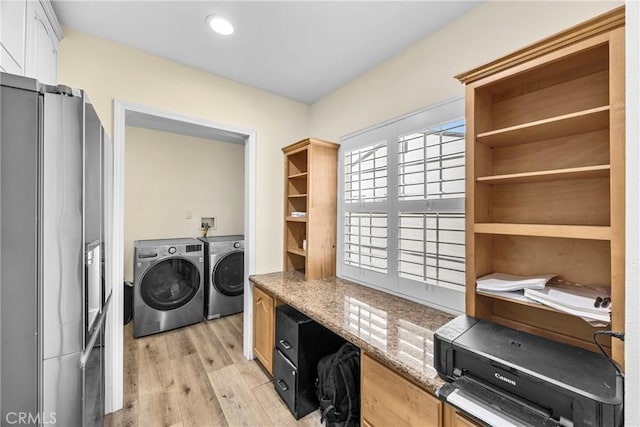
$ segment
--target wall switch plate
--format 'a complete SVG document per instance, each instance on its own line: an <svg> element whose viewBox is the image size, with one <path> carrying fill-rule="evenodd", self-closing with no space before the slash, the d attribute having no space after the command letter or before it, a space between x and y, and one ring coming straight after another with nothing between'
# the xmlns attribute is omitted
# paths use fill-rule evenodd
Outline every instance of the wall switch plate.
<svg viewBox="0 0 640 427"><path fill-rule="evenodd" d="M217 223L217 222L215 217L202 217L201 220L201 229L207 229L205 228L212 229L216 229Z"/></svg>

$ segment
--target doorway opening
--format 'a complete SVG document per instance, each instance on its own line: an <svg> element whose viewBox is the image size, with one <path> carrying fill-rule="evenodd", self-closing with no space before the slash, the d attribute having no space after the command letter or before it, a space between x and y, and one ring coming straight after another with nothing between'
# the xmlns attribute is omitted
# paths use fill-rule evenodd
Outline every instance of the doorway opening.
<svg viewBox="0 0 640 427"><path fill-rule="evenodd" d="M106 278L112 285L112 294L113 302L106 328L106 381L105 412L110 413L123 407L123 320L124 226L124 199L126 126L132 126L233 143L244 144L244 233L245 239L244 276L244 298L243 355L249 359L253 359L252 346L252 291L248 281L248 276L255 273L256 203L255 191L256 173L256 132L252 129L238 127L118 100L114 100L113 175L107 179L113 195L110 205L107 234L111 239L112 244L106 250L112 261L106 266Z"/></svg>

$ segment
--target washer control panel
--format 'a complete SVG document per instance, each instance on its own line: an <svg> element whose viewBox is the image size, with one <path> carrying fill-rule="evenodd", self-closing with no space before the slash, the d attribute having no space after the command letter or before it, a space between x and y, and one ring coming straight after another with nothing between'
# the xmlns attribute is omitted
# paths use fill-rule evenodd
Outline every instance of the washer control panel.
<svg viewBox="0 0 640 427"><path fill-rule="evenodd" d="M210 253L214 254L225 253L232 250L244 250L244 241L222 241L220 242L215 242L209 243Z"/></svg>
<svg viewBox="0 0 640 427"><path fill-rule="evenodd" d="M197 258L201 263L204 258L204 244L192 239L194 243L188 242L171 242L155 245L137 246L135 249L135 261L136 267L141 267L143 263L151 263L168 256L185 256L191 258Z"/></svg>
<svg viewBox="0 0 640 427"><path fill-rule="evenodd" d="M155 250L160 256L175 255L184 255L191 256L201 254L203 253L203 244L194 244L192 245L186 245L166 246L162 246Z"/></svg>

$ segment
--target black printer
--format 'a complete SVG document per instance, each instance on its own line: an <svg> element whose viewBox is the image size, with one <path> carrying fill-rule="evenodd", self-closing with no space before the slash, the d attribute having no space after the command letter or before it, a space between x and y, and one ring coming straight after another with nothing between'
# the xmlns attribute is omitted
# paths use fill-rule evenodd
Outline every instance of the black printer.
<svg viewBox="0 0 640 427"><path fill-rule="evenodd" d="M436 393L439 398L487 425L504 427L509 426L619 426L623 424L623 379L605 356L468 316L461 315L436 331L434 335L434 364L440 376L449 382L439 388Z"/></svg>

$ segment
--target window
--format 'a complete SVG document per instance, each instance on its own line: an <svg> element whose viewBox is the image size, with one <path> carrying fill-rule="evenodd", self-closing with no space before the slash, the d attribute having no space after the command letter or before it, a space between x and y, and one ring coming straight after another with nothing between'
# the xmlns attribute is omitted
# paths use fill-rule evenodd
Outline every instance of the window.
<svg viewBox="0 0 640 427"><path fill-rule="evenodd" d="M385 201L387 196L387 150L386 143L380 142L345 153L345 167L344 182L345 188L344 193L346 202Z"/></svg>
<svg viewBox="0 0 640 427"><path fill-rule="evenodd" d="M464 311L465 251L464 238L465 143L464 104L463 99L457 99L343 138L339 154L338 275L345 278L455 313Z"/></svg>
<svg viewBox="0 0 640 427"><path fill-rule="evenodd" d="M464 215L460 213L442 213L438 212L416 213L409 213L399 212L398 259L398 276L400 277L427 283L433 283L442 286L455 288L464 284L465 277L464 264Z"/></svg>
<svg viewBox="0 0 640 427"><path fill-rule="evenodd" d="M344 262L349 265L357 267L387 273L387 230L388 226L386 214L374 213L353 213L349 212L344 214Z"/></svg>

